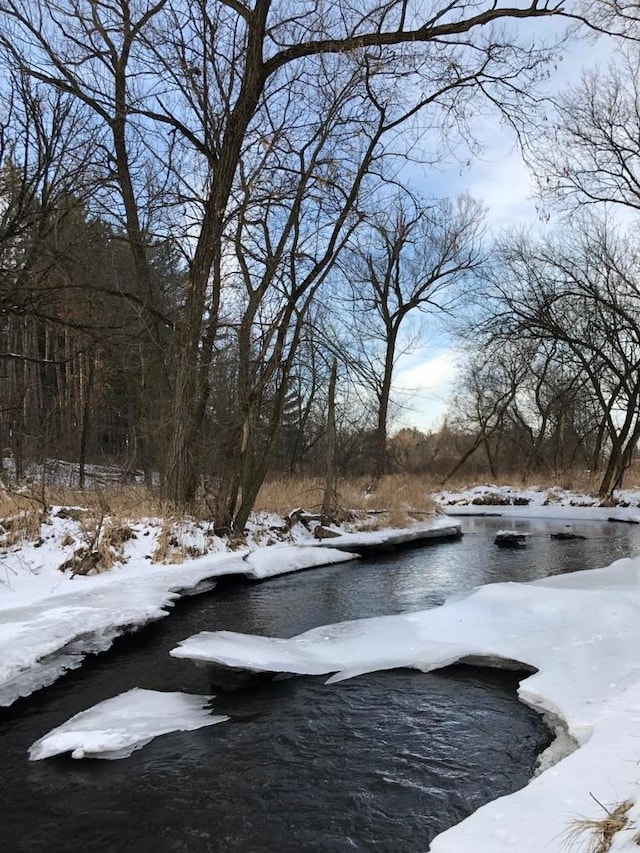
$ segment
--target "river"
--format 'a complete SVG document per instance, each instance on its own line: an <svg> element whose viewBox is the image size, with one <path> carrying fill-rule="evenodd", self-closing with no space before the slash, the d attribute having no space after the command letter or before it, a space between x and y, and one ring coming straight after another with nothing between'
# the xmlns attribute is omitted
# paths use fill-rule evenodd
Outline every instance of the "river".
<svg viewBox="0 0 640 853"><path fill-rule="evenodd" d="M537 715L516 700L518 674L459 666L428 675L404 670L367 675L334 686L318 678L293 678L237 684L223 673L168 657L176 642L198 631L225 629L287 637L321 624L369 616L410 611L438 605L448 595L496 580L529 580L550 573L597 567L640 551L640 528L622 524L574 523L571 529L589 539L555 542L548 533L565 528L563 523L510 521L464 517L462 540L413 548L389 555L280 577L260 583L227 582L210 593L180 602L170 617L116 642L110 651L94 658L53 685L0 711L1 844L6 853L99 853L117 851L208 853L278 853L357 851L424 853L433 837L486 802L524 786L532 775L537 753L549 743L549 734ZM232 721L197 731L163 736L123 761L55 759L29 763L26 753L32 742L79 711L135 686L159 690L215 693L214 714L229 714ZM526 549L504 551L492 544L496 529L507 526L531 533Z"/></svg>

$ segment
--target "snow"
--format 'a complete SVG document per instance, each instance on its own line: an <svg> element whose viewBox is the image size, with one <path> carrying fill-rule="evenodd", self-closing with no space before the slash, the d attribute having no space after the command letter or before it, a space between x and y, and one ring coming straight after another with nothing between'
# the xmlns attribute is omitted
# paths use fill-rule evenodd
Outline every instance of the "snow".
<svg viewBox="0 0 640 853"><path fill-rule="evenodd" d="M483 853L560 851L572 817L603 817L594 799L606 805L628 799L635 803L633 813L640 814L640 662L635 653L640 641L640 558L620 560L606 568L561 575L529 583L503 583L484 586L429 611L367 619L320 627L287 640L222 632L203 632L180 643L171 655L251 670L318 675L333 673L332 682L379 669L413 667L426 672L460 660L491 665L520 665L537 670L519 683L520 700L541 712L561 737L541 761L542 773L520 792L487 805L433 842L433 853ZM630 833L622 833L614 850L637 849Z"/></svg>
<svg viewBox="0 0 640 853"><path fill-rule="evenodd" d="M351 533L344 533L338 537L323 540L316 543L316 547L325 548L354 549L352 550L376 548L383 546L395 546L417 541L446 536L455 536L460 534L460 525L445 517L435 517L425 524L415 524L411 528L396 530L363 531Z"/></svg>
<svg viewBox="0 0 640 853"><path fill-rule="evenodd" d="M166 558L173 561L175 550L198 551L206 546L213 551L201 557L170 565L153 562L163 525L153 520L131 524L133 537L125 542L111 569L98 574L78 575L59 571L59 566L70 558L86 536L82 521L62 516L55 507L42 527L41 541L0 550L0 706L12 704L17 699L51 683L65 672L81 665L85 655L106 650L116 637L164 617L178 598L212 589L216 578L226 575L243 575L255 580L354 559L358 555L334 549L320 548L310 538L305 545L273 545L230 552L205 530L174 524L171 529L178 545ZM398 535L398 531L388 530L375 533L376 541L383 542Z"/></svg>
<svg viewBox="0 0 640 853"><path fill-rule="evenodd" d="M316 547L311 546L289 545L282 544L256 550L245 557L245 574L252 579L264 579L285 573L297 571L318 566L344 562L358 558L358 554L335 550L320 550Z"/></svg>
<svg viewBox="0 0 640 853"><path fill-rule="evenodd" d="M52 576L51 571L42 571L31 589L23 588L13 596L5 591L0 604L0 645L3 650L0 660L0 705L6 705L53 681L67 670L80 666L85 654L106 650L118 635L166 616L169 609L182 593L190 591L212 577L232 573L243 574L244 566L241 555L214 555L179 566L155 566L133 563L101 575L71 578L53 570L59 577Z"/></svg>
<svg viewBox="0 0 640 853"><path fill-rule="evenodd" d="M596 497L558 489L518 489L506 486L486 485L459 492L442 491L432 496L447 516L490 515L512 519L519 518L567 521L606 521L610 520L640 524L640 494L628 491L616 493L621 504L613 507L600 506Z"/></svg>
<svg viewBox="0 0 640 853"><path fill-rule="evenodd" d="M609 808L630 800L629 825L613 839L612 853L636 850L640 826L640 661L635 654L640 640L640 557L597 570L556 576L527 584L509 583L481 587L429 611L328 625L287 640L222 632L198 634L179 644L172 655L257 671L326 675L335 682L374 670L410 666L425 672L462 660L476 664L522 666L532 673L520 682L520 699L544 715L558 737L541 758L540 773L522 791L488 804L432 842L432 853L558 853L567 848L567 833L573 819L607 817L598 802ZM205 529L177 531L179 548L210 551L204 556L171 566L153 562L161 526L158 522L132 524L136 537L125 543L115 565L106 573L74 577L57 569L78 547L82 524L53 516L43 527L42 541L4 550L0 556L0 704L8 704L52 681L66 670L80 665L85 654L106 649L117 635L163 617L180 596L212 588L220 575L240 574L259 579L352 557L333 549L377 546L459 529L448 516L407 531L383 531L341 535L338 541L309 542L300 531L291 535L300 545L274 545L230 552ZM62 752L114 758L127 755L160 733L222 721L203 708L208 698L135 690L83 712L32 745L34 760ZM463 495L443 492L437 496L446 514L495 514L510 519L601 520L640 521L640 495L626 495L627 506L598 507L596 499L565 492L485 486Z"/></svg>
<svg viewBox="0 0 640 853"><path fill-rule="evenodd" d="M206 707L212 696L192 695L176 692L162 692L134 688L77 714L34 743L29 750L30 760L39 760L69 752L73 758L92 758L115 759L127 757L160 735L176 731L191 731L226 721L229 717L212 715Z"/></svg>
<svg viewBox="0 0 640 853"><path fill-rule="evenodd" d="M631 509L616 507L610 508L593 506L589 507L560 505L546 506L537 505L529 506L456 506L443 506L446 514L452 516L481 515L501 517L512 519L533 519L565 521L606 521L610 520L636 524L640 524L640 512L637 508Z"/></svg>

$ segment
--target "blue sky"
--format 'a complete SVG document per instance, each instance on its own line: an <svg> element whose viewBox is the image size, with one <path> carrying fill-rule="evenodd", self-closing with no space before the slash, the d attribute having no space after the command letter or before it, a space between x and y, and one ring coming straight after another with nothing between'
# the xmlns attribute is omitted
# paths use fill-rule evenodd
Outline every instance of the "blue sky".
<svg viewBox="0 0 640 853"><path fill-rule="evenodd" d="M463 168L459 162L452 162L449 168L442 167L437 173L423 173L422 180L430 184L434 193L451 196L466 193L483 202L487 211L486 223L489 233L497 233L508 227L538 223L534 183L520 154L513 132L488 116L482 116L475 124L474 130L484 150L481 156L473 159L468 167ZM395 397L402 407L391 429L410 426L426 431L439 427L446 411L448 399L455 389L458 370L463 358L456 341L448 339L440 331L432 330L426 334L424 347L400 358L396 370L394 381ZM573 43L563 53L556 72L550 82L552 89L561 90L569 84L579 82L582 70L599 65L606 66L611 56L611 44L609 40L591 41L581 40ZM420 175L416 172L416 182L420 185Z"/></svg>
<svg viewBox="0 0 640 853"><path fill-rule="evenodd" d="M513 140L504 129L486 127L487 147L484 155L461 174L459 165L455 164L441 176L440 184L453 196L465 192L482 201L487 209L487 224L489 231L498 232L505 227L537 221L533 182ZM462 356L455 341L447 339L441 331L427 324L424 347L400 358L396 371L394 384L396 399L403 405L398 420L398 426L414 426L424 431L438 427L446 411L448 398L455 387L455 382Z"/></svg>

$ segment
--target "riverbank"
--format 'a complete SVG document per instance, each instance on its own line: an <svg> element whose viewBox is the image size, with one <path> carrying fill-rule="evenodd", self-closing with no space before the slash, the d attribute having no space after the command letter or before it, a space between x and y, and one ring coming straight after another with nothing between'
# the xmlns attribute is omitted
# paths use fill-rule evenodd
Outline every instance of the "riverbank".
<svg viewBox="0 0 640 853"><path fill-rule="evenodd" d="M254 518L243 542L220 538L206 523L157 518L130 522L93 513L82 507L52 507L46 515L17 514L4 522L0 574L0 705L7 705L52 682L67 670L80 666L85 655L107 650L115 638L164 617L178 598L214 587L218 576L241 575L256 580L348 560L424 539L446 540L460 536L460 524L453 516L487 514L509 517L542 517L562 521L617 518L621 522L640 521L640 492L622 496L623 507L598 507L595 498L559 490L525 490L487 485L460 492L440 492L432 496L440 514L404 529L354 530L354 524L333 529L336 536L325 539L313 538L314 525L266 512ZM367 522L374 527L380 525L380 514L374 511Z"/></svg>
<svg viewBox="0 0 640 853"><path fill-rule="evenodd" d="M565 850L567 834L581 816L596 820L606 814L595 799L612 811L624 804L625 820L611 850L636 850L636 835L640 829L640 798L636 779L640 681L634 651L640 636L640 563L625 559L606 569L561 576L530 584L497 584L481 587L462 600L430 610L423 627L421 614L341 623L335 638L332 626L316 629L322 654L336 652L332 659L314 663L315 671L350 676L373 669L413 666L426 671L460 659L484 665L506 659L537 668L538 674L521 681L520 697L568 737L559 741L562 751L547 756L548 769L522 791L482 808L432 843L433 853L460 853L467 850L528 853ZM121 544L121 561L102 574L73 574L73 560L64 573L58 567L72 559L88 526L55 508L38 539L11 550L0 589L0 639L3 649L0 670L7 696L25 695L82 663L85 654L106 649L116 636L163 617L180 596L212 588L222 575L251 575L255 580L355 556L335 551L328 539L318 543L306 528L294 532L297 541L231 551L204 528L172 527L169 536L161 522L130 524L130 535ZM623 497L626 506L600 507L588 496L533 491L526 506L527 492L487 486L464 494L437 496L446 513L499 515L514 518L552 518L569 526L573 521L617 519L621 524L640 522L637 501ZM339 544L346 546L351 535L361 546L407 535L404 530L343 534ZM227 640L227 652L233 647L233 666L245 666L249 649L254 670L257 638L239 639L239 650ZM195 552L207 543L209 554L168 565L152 561L160 549L168 560L191 547ZM444 531L458 523L448 516L413 529ZM287 649L271 639L264 669L276 671L273 652ZM355 630L359 655L348 657L341 646ZM276 519L255 535L262 542L274 538ZM581 747L551 768L551 761L567 755L567 743ZM309 633L302 635L310 652ZM501 503L492 504L496 490Z"/></svg>
<svg viewBox="0 0 640 853"><path fill-rule="evenodd" d="M62 674L81 665L85 656L107 650L118 635L138 630L150 622L165 617L179 598L212 589L219 577L238 575L256 581L286 573L357 559L359 550L391 546L396 539L459 535L460 526L448 519L435 518L401 534L396 530L344 533L353 550L328 546L342 537L319 543L303 525L290 533L289 542L250 547L246 544L231 551L227 543L196 525L174 525L173 541L164 542L166 528L158 521L132 523L110 541L120 543L107 553L112 563L107 571L76 572L91 551L86 547L87 525L84 513L77 509L54 507L33 538L16 544L4 553L0 578L0 707L55 681ZM176 564L176 553L207 548L211 551ZM160 549L168 563L155 562ZM260 538L269 540L267 527Z"/></svg>
<svg viewBox="0 0 640 853"><path fill-rule="evenodd" d="M513 666L533 673L521 679L518 691L521 701L538 711L558 736L540 759L539 774L523 789L484 806L432 841L431 853L508 853L562 853L567 850L636 851L640 837L640 783L637 770L640 757L640 668L636 652L640 637L640 557L619 560L606 568L573 572L526 583L515 582L486 584L430 610L323 625L288 639L225 632L201 632L176 645L172 656L257 672L328 676L328 683L341 682L366 673L406 667L428 672L459 662L483 666ZM610 834L611 846L598 846L599 832Z"/></svg>

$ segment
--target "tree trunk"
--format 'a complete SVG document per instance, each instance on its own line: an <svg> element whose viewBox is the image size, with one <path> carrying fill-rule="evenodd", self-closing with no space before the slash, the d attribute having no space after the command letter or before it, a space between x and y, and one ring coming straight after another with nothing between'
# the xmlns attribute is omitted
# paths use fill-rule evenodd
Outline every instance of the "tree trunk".
<svg viewBox="0 0 640 853"><path fill-rule="evenodd" d="M167 497L175 503L187 507L193 503L198 479L198 446L210 391L208 369L216 336L222 284L222 253L226 211L248 126L254 115L267 79L262 54L269 3L262 2L257 4L248 24L244 74L237 100L230 114L219 152L210 167L211 191L206 204L203 220L190 272L184 318L177 341L177 355L173 402L172 434L166 464L164 490ZM206 314L208 318L205 330L202 325ZM212 293L207 304L207 289Z"/></svg>
<svg viewBox="0 0 640 853"><path fill-rule="evenodd" d="M194 401L194 392L192 374L187 367L191 361L189 351L184 347L177 354L177 364L174 382L172 416L170 417L171 435L165 459L165 468L163 482L163 493L165 498L178 506L187 507L194 501L197 482L193 454L194 450L192 412Z"/></svg>
<svg viewBox="0 0 640 853"><path fill-rule="evenodd" d="M331 369L328 393L327 425L326 438L326 467L324 495L322 509L322 517L323 523L327 523L332 517L333 506L336 483L336 431L335 408L335 394L337 379L337 361L334 357Z"/></svg>
<svg viewBox="0 0 640 853"><path fill-rule="evenodd" d="M497 472L494 455L491 450L489 443L488 437L486 435L483 439L483 444L489 468L490 474L493 480L497 480Z"/></svg>
<svg viewBox="0 0 640 853"><path fill-rule="evenodd" d="M91 352L89 358L88 373L82 415L81 431L79 453L79 488L84 490L85 484L85 473L86 457L89 429L90 422L91 402L95 372L95 355Z"/></svg>
<svg viewBox="0 0 640 853"><path fill-rule="evenodd" d="M393 369L393 362L395 353L397 337L397 328L392 326L387 329L387 334L384 369L383 377L378 396L378 413L374 444L374 455L372 475L373 482L377 483L387 472L388 467L387 444L387 424Z"/></svg>
<svg viewBox="0 0 640 853"><path fill-rule="evenodd" d="M602 499L609 498L613 491L615 481L619 472L622 459L622 449L619 439L612 443L612 448L606 468L598 490L598 497Z"/></svg>

